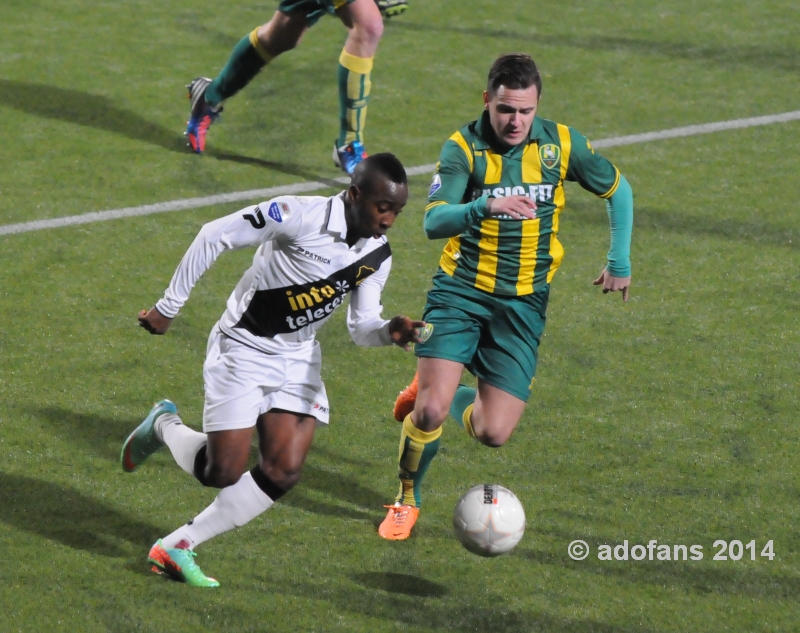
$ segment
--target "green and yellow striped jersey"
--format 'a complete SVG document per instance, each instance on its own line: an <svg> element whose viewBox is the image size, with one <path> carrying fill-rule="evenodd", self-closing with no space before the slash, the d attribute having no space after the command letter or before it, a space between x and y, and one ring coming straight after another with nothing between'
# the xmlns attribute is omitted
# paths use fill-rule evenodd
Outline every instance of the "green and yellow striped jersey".
<svg viewBox="0 0 800 633"><path fill-rule="evenodd" d="M440 260L440 267L447 273L487 292L505 295L527 295L551 282L565 251L558 240L559 216L565 204L564 181L576 181L585 189L603 198L609 198L619 185L620 173L612 163L595 152L587 138L568 126L535 117L527 141L502 153L493 144L494 135L488 115L485 111L480 119L465 126L451 136L443 147L430 190L426 213L447 211L440 205L461 205L472 202L472 220L466 231L448 240ZM511 195L526 195L537 203L536 219L519 220L501 216L486 217L486 199Z"/></svg>

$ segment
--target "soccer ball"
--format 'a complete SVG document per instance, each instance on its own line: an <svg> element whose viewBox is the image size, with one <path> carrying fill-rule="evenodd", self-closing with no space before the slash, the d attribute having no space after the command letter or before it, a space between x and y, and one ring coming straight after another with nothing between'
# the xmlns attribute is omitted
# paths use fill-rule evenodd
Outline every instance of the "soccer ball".
<svg viewBox="0 0 800 633"><path fill-rule="evenodd" d="M486 484L473 487L457 502L453 516L453 524L456 536L463 546L472 553L487 557L498 556L513 549L523 536L525 528L525 513L520 501L511 491L502 486Z"/></svg>

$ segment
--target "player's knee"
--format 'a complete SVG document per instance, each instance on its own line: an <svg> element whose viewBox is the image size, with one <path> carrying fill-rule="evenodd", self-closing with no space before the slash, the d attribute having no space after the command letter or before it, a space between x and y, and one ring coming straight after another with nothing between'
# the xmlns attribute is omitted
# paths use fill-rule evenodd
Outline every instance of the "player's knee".
<svg viewBox="0 0 800 633"><path fill-rule="evenodd" d="M449 407L440 402L434 401L425 402L418 402L414 410L413 420L416 427L427 432L433 431L443 423L449 411Z"/></svg>
<svg viewBox="0 0 800 633"><path fill-rule="evenodd" d="M243 472L240 468L234 466L229 464L216 464L212 463L207 466L203 475L203 479L202 483L206 486L217 488L224 488L233 485L239 481Z"/></svg>
<svg viewBox="0 0 800 633"><path fill-rule="evenodd" d="M375 46L379 43L383 33L384 25L382 20L379 15L378 18L365 20L354 25L354 30L356 35L361 41L369 43Z"/></svg>
<svg viewBox="0 0 800 633"><path fill-rule="evenodd" d="M293 488L300 480L302 469L302 464L277 464L261 464L260 469L264 476L276 486L284 492Z"/></svg>
<svg viewBox="0 0 800 633"><path fill-rule="evenodd" d="M269 23L259 28L257 32L257 36L260 43L271 56L276 57L295 48L300 41L301 35L290 31L282 31L271 28Z"/></svg>
<svg viewBox="0 0 800 633"><path fill-rule="evenodd" d="M473 428L475 432L475 438L481 443L491 448L498 448L505 444L509 438L511 433L503 429L498 429L485 427L479 424L476 425L473 419Z"/></svg>

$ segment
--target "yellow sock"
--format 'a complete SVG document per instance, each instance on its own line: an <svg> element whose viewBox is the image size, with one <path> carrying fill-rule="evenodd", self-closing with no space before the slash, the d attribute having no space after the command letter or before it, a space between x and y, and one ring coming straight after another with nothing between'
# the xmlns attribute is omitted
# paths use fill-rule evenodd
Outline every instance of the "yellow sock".
<svg viewBox="0 0 800 633"><path fill-rule="evenodd" d="M421 503L420 484L439 448L442 426L430 432L423 431L414 426L410 413L404 420L401 434L399 452L399 468L400 488L396 502L419 507Z"/></svg>
<svg viewBox="0 0 800 633"><path fill-rule="evenodd" d="M353 141L362 141L367 109L371 87L370 75L373 65L373 57L365 58L358 57L342 50L339 60L338 79L340 107L340 133L337 142L338 146L342 147Z"/></svg>

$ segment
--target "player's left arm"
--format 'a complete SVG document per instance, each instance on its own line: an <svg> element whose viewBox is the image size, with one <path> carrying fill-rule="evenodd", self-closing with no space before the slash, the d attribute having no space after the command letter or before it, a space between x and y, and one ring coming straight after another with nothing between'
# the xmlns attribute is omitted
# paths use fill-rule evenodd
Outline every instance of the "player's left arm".
<svg viewBox="0 0 800 633"><path fill-rule="evenodd" d="M231 214L206 223L195 238L179 264L163 297L149 310L139 311L138 318L140 326L152 334L165 334L172 321L186 302L192 289L200 278L224 251L259 245L269 240L291 239L301 231L303 225L302 214L291 208L296 205L291 197L281 197L257 205L253 205Z"/></svg>
<svg viewBox="0 0 800 633"><path fill-rule="evenodd" d="M571 148L566 176L567 180L576 181L585 189L606 200L607 211L610 225L610 247L607 257L607 263L599 277L593 281L594 285L601 285L604 293L621 291L623 300L627 302L631 280L630 248L633 222L633 192L627 180L612 163L595 151L587 139L580 133L570 128Z"/></svg>
<svg viewBox="0 0 800 633"><path fill-rule="evenodd" d="M347 326L352 339L358 346L375 347L395 344L408 351L411 342L420 342L418 328L424 327L424 322L400 315L388 320L381 318L382 310L381 295L391 267L391 256L385 260L377 271L362 281L351 294L347 312Z"/></svg>

